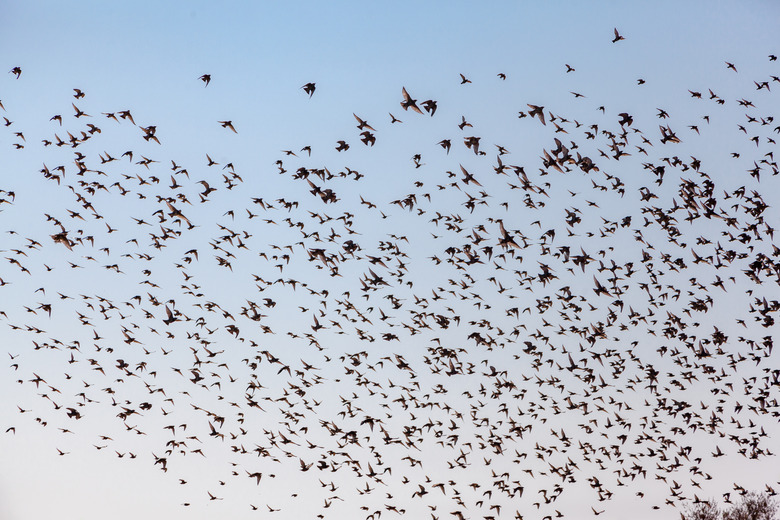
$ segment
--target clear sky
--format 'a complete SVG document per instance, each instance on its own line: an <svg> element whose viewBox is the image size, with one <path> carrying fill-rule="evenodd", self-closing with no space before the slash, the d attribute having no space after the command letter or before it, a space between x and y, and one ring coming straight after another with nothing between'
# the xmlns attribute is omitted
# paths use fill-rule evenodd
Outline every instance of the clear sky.
<svg viewBox="0 0 780 520"><path fill-rule="evenodd" d="M457 2L333 3L311 2L5 2L0 11L0 294L0 519L281 518L412 516L416 518L671 518L694 498L737 499L740 489L780 489L776 460L778 364L768 345L776 332L776 222L779 62L777 3L757 2ZM423 113L404 108L403 88Z"/></svg>

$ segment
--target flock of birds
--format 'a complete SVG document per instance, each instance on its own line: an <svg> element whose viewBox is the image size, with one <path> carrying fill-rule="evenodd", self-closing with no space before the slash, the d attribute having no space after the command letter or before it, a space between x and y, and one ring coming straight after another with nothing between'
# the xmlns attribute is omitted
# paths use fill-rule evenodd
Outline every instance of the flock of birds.
<svg viewBox="0 0 780 520"><path fill-rule="evenodd" d="M2 256L0 321L19 395L35 398L2 431L11 436L32 425L60 429L65 443L89 421L102 431L89 441L106 456L142 460L173 476L186 458L225 456L225 469L205 492L195 492L185 506L223 500L229 486L250 483L255 491L245 507L269 514L284 511L280 496L267 491L276 476L300 474L286 504L300 500L320 504L319 518L345 513L374 520L402 515L436 519L585 517L602 515L617 492L636 496L658 510L697 500L704 482L729 478L712 472L720 456L763 459L774 455L767 427L777 425L780 372L771 361L780 271L780 249L773 244L772 207L759 190L779 175L774 153L780 127L770 111L780 79L771 75L750 80L750 100L719 97L715 86L689 91L697 121L675 121L668 109L658 108L656 121L594 105L592 121L581 121L526 101L511 116L524 132L543 133L549 145L531 155L479 136L468 115L399 86L400 99L386 103L384 123L354 114L355 134L332 140L338 158L369 152L389 132L401 133L410 118L454 118L450 134L421 143L391 188L369 195L366 180L385 175L380 164L359 170L316 163L318 149L309 144L282 151L260 188L249 180L247 170L207 148L199 161L165 157L165 125L144 122L140 112L91 105L87 91L75 88L70 106L52 116L42 136L24 127L25 107L1 99L2 145L13 152L59 158L58 164L41 164L30 187L1 179ZM735 144L727 160L696 158L711 121L736 104L744 119L728 123ZM724 500L749 490L741 482L728 482ZM147 452L129 449L137 435L156 445ZM214 122L232 135L243 131L232 119ZM302 103L319 95L314 82L303 85ZM22 68L13 67L10 81L25 82ZM565 508L567 491L580 506ZM212 76L200 75L207 96ZM774 494L777 483L767 480L765 491ZM459 89L473 82L461 74Z"/></svg>

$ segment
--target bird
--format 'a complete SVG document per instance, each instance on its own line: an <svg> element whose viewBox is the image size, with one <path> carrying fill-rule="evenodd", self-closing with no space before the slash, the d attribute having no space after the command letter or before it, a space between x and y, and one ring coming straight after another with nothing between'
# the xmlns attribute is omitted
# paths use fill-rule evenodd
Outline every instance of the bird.
<svg viewBox="0 0 780 520"><path fill-rule="evenodd" d="M353 113L353 117L358 121L358 126L356 127L360 130L369 130L375 132L376 130L370 125L365 121Z"/></svg>
<svg viewBox="0 0 780 520"><path fill-rule="evenodd" d="M232 123L233 122L228 120L226 121L219 121L219 124L223 127L221 128L226 128L231 130L235 133L237 133Z"/></svg>
<svg viewBox="0 0 780 520"><path fill-rule="evenodd" d="M544 113L544 107L530 104L528 104L529 110L528 115L532 117L538 117L542 124L546 125Z"/></svg>
<svg viewBox="0 0 780 520"><path fill-rule="evenodd" d="M310 82L305 84L300 88L303 89L305 93L309 95L310 99L312 97L314 92L316 88L316 84L312 82Z"/></svg>
<svg viewBox="0 0 780 520"><path fill-rule="evenodd" d="M202 74L198 79L204 82L204 87L207 87L209 84L211 80L211 75L209 74Z"/></svg>
<svg viewBox="0 0 780 520"><path fill-rule="evenodd" d="M622 40L625 40L625 38L619 34L617 28L614 28L614 37L612 41L612 43L615 43Z"/></svg>
<svg viewBox="0 0 780 520"><path fill-rule="evenodd" d="M404 99L401 101L401 105L406 111L410 108L417 113L422 114L422 112L416 103L416 100L412 99L404 87L402 87L402 95Z"/></svg>

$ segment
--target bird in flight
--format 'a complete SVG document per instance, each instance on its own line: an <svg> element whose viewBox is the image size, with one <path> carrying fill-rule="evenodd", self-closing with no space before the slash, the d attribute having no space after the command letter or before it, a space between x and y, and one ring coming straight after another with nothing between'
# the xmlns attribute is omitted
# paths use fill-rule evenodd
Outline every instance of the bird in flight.
<svg viewBox="0 0 780 520"><path fill-rule="evenodd" d="M314 92L315 92L316 87L315 83L311 82L310 82L308 83L307 83L300 88L304 90L304 92L308 94L310 98L312 97Z"/></svg>
<svg viewBox="0 0 780 520"><path fill-rule="evenodd" d="M221 128L226 128L233 131L235 133L237 133L232 123L232 121L228 120L226 121L219 121L219 124L223 127Z"/></svg>
<svg viewBox="0 0 780 520"><path fill-rule="evenodd" d="M403 99L400 104L407 111L410 107L414 111L420 114L423 113L416 103L416 100L411 98L411 97L405 88L406 87L402 87L402 93Z"/></svg>

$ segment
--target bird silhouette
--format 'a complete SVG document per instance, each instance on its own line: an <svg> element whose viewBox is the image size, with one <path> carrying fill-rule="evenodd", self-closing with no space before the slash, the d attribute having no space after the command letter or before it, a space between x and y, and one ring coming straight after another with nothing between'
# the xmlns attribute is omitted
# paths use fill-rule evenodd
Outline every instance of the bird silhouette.
<svg viewBox="0 0 780 520"><path fill-rule="evenodd" d="M308 82L300 88L303 89L305 93L309 95L310 99L312 96L316 89L316 84L312 82Z"/></svg>

